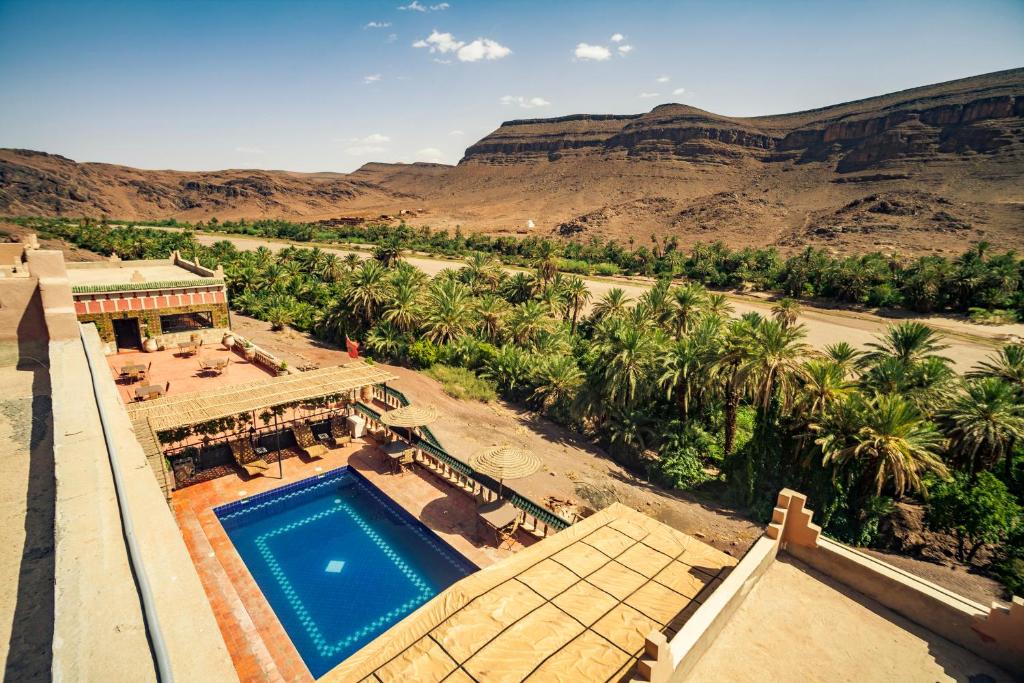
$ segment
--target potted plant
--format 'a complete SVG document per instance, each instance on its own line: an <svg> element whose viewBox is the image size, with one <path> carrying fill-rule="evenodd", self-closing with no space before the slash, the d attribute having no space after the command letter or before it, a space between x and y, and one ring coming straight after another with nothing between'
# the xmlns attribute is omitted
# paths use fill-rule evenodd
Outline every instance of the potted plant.
<svg viewBox="0 0 1024 683"><path fill-rule="evenodd" d="M287 362L282 361L278 364L277 371L277 375L282 375L287 374L288 370Z"/></svg>
<svg viewBox="0 0 1024 683"><path fill-rule="evenodd" d="M247 360L252 361L255 354L255 346L248 340L243 341L243 355Z"/></svg>

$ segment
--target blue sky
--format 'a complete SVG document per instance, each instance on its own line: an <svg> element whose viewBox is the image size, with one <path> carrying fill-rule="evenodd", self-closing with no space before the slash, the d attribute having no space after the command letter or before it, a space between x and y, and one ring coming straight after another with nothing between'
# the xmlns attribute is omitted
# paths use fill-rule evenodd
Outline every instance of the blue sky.
<svg viewBox="0 0 1024 683"><path fill-rule="evenodd" d="M0 0L0 146L40 149L80 160L174 169L267 168L301 171L352 171L366 161L458 161L465 147L509 119L582 113L635 113L674 100L726 115L759 115L812 108L921 85L1024 65L1024 1L899 2L630 2L527 0L500 3L463 0L368 2L313 1L117 2Z"/></svg>

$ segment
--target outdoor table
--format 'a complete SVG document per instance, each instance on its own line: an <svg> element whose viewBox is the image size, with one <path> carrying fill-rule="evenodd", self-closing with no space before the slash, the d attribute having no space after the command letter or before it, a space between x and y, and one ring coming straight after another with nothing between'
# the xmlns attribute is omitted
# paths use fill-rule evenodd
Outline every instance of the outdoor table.
<svg viewBox="0 0 1024 683"><path fill-rule="evenodd" d="M477 508L478 518L482 520L494 530L497 538L497 532L511 524L515 521L519 514L519 510L506 500L502 499L498 499L484 504Z"/></svg>
<svg viewBox="0 0 1024 683"><path fill-rule="evenodd" d="M163 387L159 385L148 385L136 388L135 393L136 398L143 400L146 400L154 396L158 397L163 395L164 391Z"/></svg>
<svg viewBox="0 0 1024 683"><path fill-rule="evenodd" d="M178 343L177 347L179 351L186 355L195 355L198 351L199 345L194 342L182 342Z"/></svg>
<svg viewBox="0 0 1024 683"><path fill-rule="evenodd" d="M145 372L147 366L143 364L130 364L122 366L120 371L121 375L130 374Z"/></svg>
<svg viewBox="0 0 1024 683"><path fill-rule="evenodd" d="M396 440L381 447L388 459L391 465L392 472L397 473L401 466L401 462L404 454L412 447L400 440Z"/></svg>

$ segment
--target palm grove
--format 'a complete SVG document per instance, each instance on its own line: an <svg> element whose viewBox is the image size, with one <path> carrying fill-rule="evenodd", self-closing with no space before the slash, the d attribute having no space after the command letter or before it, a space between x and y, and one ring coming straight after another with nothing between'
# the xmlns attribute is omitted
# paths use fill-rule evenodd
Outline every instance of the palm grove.
<svg viewBox="0 0 1024 683"><path fill-rule="evenodd" d="M1024 345L1006 345L965 376L955 374L938 334L915 321L894 325L864 352L842 342L814 350L806 342L795 300L780 299L769 317L751 313L734 318L727 298L691 281L661 280L634 302L619 288L594 301L583 279L560 272L554 255L542 256L529 271L509 273L489 254L472 253L462 268L444 270L432 278L402 261L398 248L382 246L367 260L310 249L238 251L226 240L208 248L196 244L190 234L70 224L51 231L93 251L140 257L166 256L174 248L224 266L233 308L281 327L289 325L337 344L347 336L361 340L375 358L419 367L452 366L493 386L503 397L526 404L603 445L617 461L667 487L708 490L766 519L778 490L785 486L808 492L829 535L860 545L872 544L895 501L923 502L929 527L952 535L958 560L978 563L980 556L1011 590L1024 591L1024 456Z"/></svg>

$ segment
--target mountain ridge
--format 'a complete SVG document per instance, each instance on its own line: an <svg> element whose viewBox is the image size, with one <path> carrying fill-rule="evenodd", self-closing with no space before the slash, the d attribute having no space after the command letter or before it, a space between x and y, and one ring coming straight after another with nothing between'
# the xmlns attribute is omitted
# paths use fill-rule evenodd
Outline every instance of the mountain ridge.
<svg viewBox="0 0 1024 683"><path fill-rule="evenodd" d="M76 163L62 156L21 150L0 150L0 214L106 215L127 219L286 218L294 220L322 220L346 216L388 220L399 215L409 223L488 233L630 240L675 236L682 244L721 239L734 246L774 244L787 251L811 244L841 252L880 249L918 253L956 251L981 238L1014 249L1024 243L1024 69L1012 69L799 112L751 117L726 117L683 104L666 103L640 114L586 114L507 121L468 147L458 165L368 163L351 173L303 173L250 169L198 172L148 171L110 164Z"/></svg>

